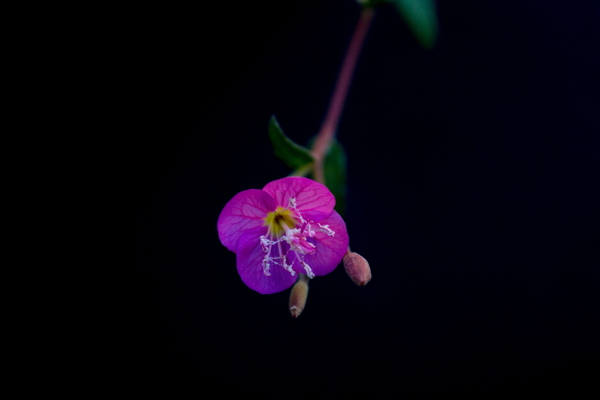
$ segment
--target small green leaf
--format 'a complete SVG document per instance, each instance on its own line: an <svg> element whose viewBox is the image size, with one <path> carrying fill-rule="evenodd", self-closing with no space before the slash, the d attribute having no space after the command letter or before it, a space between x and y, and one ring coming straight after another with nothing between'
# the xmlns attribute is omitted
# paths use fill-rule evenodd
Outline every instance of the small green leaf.
<svg viewBox="0 0 600 400"><path fill-rule="evenodd" d="M341 144L334 140L331 145L329 153L326 156L324 162L324 172L326 185L335 197L336 199L336 204L335 209L339 214L343 216L345 209L346 186L347 174L347 159L345 151Z"/></svg>
<svg viewBox="0 0 600 400"><path fill-rule="evenodd" d="M308 149L295 143L285 135L277 121L274 115L272 116L269 122L268 131L270 139L274 149L275 156L284 161L286 165L292 168L299 168L315 161L314 160L312 154Z"/></svg>
<svg viewBox="0 0 600 400"><path fill-rule="evenodd" d="M417 39L423 47L432 48L436 39L438 24L435 4L434 0L392 0L398 11L403 17Z"/></svg>

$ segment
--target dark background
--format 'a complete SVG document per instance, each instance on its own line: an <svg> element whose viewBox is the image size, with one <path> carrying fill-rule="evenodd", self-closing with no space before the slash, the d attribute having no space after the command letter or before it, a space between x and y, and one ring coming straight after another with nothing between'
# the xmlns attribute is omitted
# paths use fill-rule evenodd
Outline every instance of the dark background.
<svg viewBox="0 0 600 400"><path fill-rule="evenodd" d="M242 190L260 187L291 172L272 153L266 127L273 113L289 136L303 145L318 130L360 9L353 0L336 1L218 3L198 9L142 9L120 14L115 29L119 36L108 67L117 85L107 112L121 121L107 137L115 144L106 156L118 242L119 311L108 326L112 367L106 380L130 383L132 389L191 389L194 394L235 391L287 398L349 394L375 396L387 392L401 396L457 393L478 395L551 392L596 391L600 367L600 255L600 144L599 135L600 9L595 1L438 1L439 39L433 50L422 50L392 6L384 6L374 18L337 133L349 157L346 223L352 249L369 259L374 279L365 287L354 286L340 265L332 274L312 280L306 310L295 320L287 310L289 291L265 297L244 286L235 269L235 255L219 243L215 222L226 201Z"/></svg>

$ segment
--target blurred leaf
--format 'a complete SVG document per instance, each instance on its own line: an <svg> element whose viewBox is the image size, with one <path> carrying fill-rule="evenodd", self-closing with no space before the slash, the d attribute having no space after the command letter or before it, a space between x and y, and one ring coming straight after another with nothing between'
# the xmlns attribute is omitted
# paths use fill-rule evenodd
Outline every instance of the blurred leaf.
<svg viewBox="0 0 600 400"><path fill-rule="evenodd" d="M336 198L336 204L335 209L339 214L343 216L345 209L346 186L347 174L347 159L345 151L341 144L335 140L331 146L329 152L325 158L324 163L325 184Z"/></svg>
<svg viewBox="0 0 600 400"><path fill-rule="evenodd" d="M391 0L405 20L422 46L428 48L432 48L436 39L437 34L438 24L435 4L434 0Z"/></svg>
<svg viewBox="0 0 600 400"><path fill-rule="evenodd" d="M315 161L308 149L295 143L284 134L274 115L272 116L269 122L268 131L270 139L274 149L275 156L284 161L286 165L292 168L300 168Z"/></svg>

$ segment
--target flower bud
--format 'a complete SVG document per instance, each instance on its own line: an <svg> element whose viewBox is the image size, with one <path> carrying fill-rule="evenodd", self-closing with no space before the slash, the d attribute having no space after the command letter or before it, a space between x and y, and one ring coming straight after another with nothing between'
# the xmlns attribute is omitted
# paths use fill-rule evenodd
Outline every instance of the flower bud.
<svg viewBox="0 0 600 400"><path fill-rule="evenodd" d="M302 312L305 306L307 298L308 292L308 279L305 274L300 274L299 278L292 288L290 295L289 304L289 309L291 314L293 318L297 318Z"/></svg>
<svg viewBox="0 0 600 400"><path fill-rule="evenodd" d="M359 286L363 286L367 284L371 279L371 270L367 260L358 254L353 252L348 251L343 259L343 264L346 272L353 282Z"/></svg>

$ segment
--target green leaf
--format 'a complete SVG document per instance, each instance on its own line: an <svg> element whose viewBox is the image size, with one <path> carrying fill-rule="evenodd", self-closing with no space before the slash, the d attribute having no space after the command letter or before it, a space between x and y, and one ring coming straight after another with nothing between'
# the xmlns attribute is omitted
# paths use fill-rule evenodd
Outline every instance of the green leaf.
<svg viewBox="0 0 600 400"><path fill-rule="evenodd" d="M405 20L415 36L422 46L428 48L432 48L436 39L438 27L436 9L434 0L391 0Z"/></svg>
<svg viewBox="0 0 600 400"><path fill-rule="evenodd" d="M270 139L274 149L275 156L284 161L286 165L292 168L299 168L315 161L314 160L312 154L308 149L295 143L285 135L277 121L274 115L272 116L269 122L268 131Z"/></svg>
<svg viewBox="0 0 600 400"><path fill-rule="evenodd" d="M335 197L336 199L336 204L335 209L339 214L343 216L345 209L345 205L347 173L347 159L345 151L341 144L337 141L333 141L329 152L326 156L324 162L324 172L326 185Z"/></svg>

